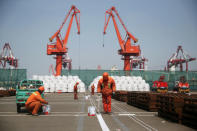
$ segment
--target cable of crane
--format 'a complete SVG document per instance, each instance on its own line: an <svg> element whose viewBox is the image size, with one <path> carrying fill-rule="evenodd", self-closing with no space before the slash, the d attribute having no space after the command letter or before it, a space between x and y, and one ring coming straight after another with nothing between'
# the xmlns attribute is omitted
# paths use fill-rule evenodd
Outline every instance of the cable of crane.
<svg viewBox="0 0 197 131"><path fill-rule="evenodd" d="M79 34L79 38L78 45L79 43L78 54L78 59L79 69L80 71L80 36Z"/></svg>
<svg viewBox="0 0 197 131"><path fill-rule="evenodd" d="M103 36L103 45L102 45L104 48L104 33Z"/></svg>

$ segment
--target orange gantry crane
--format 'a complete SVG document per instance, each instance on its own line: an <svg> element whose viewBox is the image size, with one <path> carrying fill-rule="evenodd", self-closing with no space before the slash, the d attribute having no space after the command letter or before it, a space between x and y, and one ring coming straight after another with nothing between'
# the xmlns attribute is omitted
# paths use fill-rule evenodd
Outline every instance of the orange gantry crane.
<svg viewBox="0 0 197 131"><path fill-rule="evenodd" d="M64 65L66 64L62 62L70 62L72 61L67 61L65 60L67 56L68 48L67 49L67 44L70 32L74 17L75 17L76 22L78 31L77 33L80 34L80 15L78 15L80 12L79 8L78 10L74 5L71 7L64 20L58 31L51 37L49 39L51 43L55 37L56 38L56 42L48 44L47 45L47 55L56 55L55 60L56 58L56 72L55 76L57 76L61 75L62 65ZM60 33L64 25L69 17L69 16L71 17L70 20L64 39L61 38L61 34Z"/></svg>
<svg viewBox="0 0 197 131"><path fill-rule="evenodd" d="M124 60L124 69L125 71L129 71L132 70L132 66L131 62L132 60L131 56L139 56L141 51L139 45L132 45L131 42L131 38L135 43L139 40L133 36L127 29L119 15L116 9L114 8L116 7L112 7L106 11L105 16L104 32L102 33L106 34L106 30L109 23L110 18L112 18L116 33L118 38L119 44L121 48L122 49L118 50L118 54L123 55L122 60ZM126 32L126 36L124 40L122 38L119 30L115 19L115 15L117 16L124 29ZM107 17L108 14L108 19Z"/></svg>

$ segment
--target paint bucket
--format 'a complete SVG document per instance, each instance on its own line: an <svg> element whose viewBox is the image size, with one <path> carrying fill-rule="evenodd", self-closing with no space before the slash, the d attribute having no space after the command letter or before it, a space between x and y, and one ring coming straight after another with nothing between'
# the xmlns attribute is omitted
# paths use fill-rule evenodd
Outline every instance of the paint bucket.
<svg viewBox="0 0 197 131"><path fill-rule="evenodd" d="M95 108L94 106L89 106L88 109L88 116L95 116L96 113Z"/></svg>
<svg viewBox="0 0 197 131"><path fill-rule="evenodd" d="M85 100L88 100L88 96L85 96Z"/></svg>
<svg viewBox="0 0 197 131"><path fill-rule="evenodd" d="M50 109L51 111L50 105L45 105L41 107L43 108L43 112L46 116L47 115L50 113Z"/></svg>

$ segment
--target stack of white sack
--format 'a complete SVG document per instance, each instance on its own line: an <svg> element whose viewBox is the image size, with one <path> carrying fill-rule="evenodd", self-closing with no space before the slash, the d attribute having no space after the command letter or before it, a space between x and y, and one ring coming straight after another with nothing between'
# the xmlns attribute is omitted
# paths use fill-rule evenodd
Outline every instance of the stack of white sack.
<svg viewBox="0 0 197 131"><path fill-rule="evenodd" d="M78 76L54 76L50 75L52 76L47 76L33 75L33 80L42 80L45 88L45 92L73 92L74 90L73 91L74 85L77 83L75 82L79 82L78 88L78 92L85 92L85 84L80 80Z"/></svg>
<svg viewBox="0 0 197 131"><path fill-rule="evenodd" d="M148 83L146 83L146 81L140 76L110 76L114 79L116 86L116 91L150 91L150 87ZM91 91L91 87L94 83L95 88L95 92L97 92L97 88L98 82L102 76L99 76L97 77L91 82L89 86L89 90Z"/></svg>

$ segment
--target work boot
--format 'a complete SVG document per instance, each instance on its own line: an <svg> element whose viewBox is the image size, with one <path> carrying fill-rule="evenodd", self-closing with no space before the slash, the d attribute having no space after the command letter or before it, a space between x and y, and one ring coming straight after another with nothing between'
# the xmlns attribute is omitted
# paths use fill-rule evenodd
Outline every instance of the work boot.
<svg viewBox="0 0 197 131"><path fill-rule="evenodd" d="M40 116L37 114L32 114L32 116Z"/></svg>
<svg viewBox="0 0 197 131"><path fill-rule="evenodd" d="M112 115L112 112L107 112L108 115Z"/></svg>

